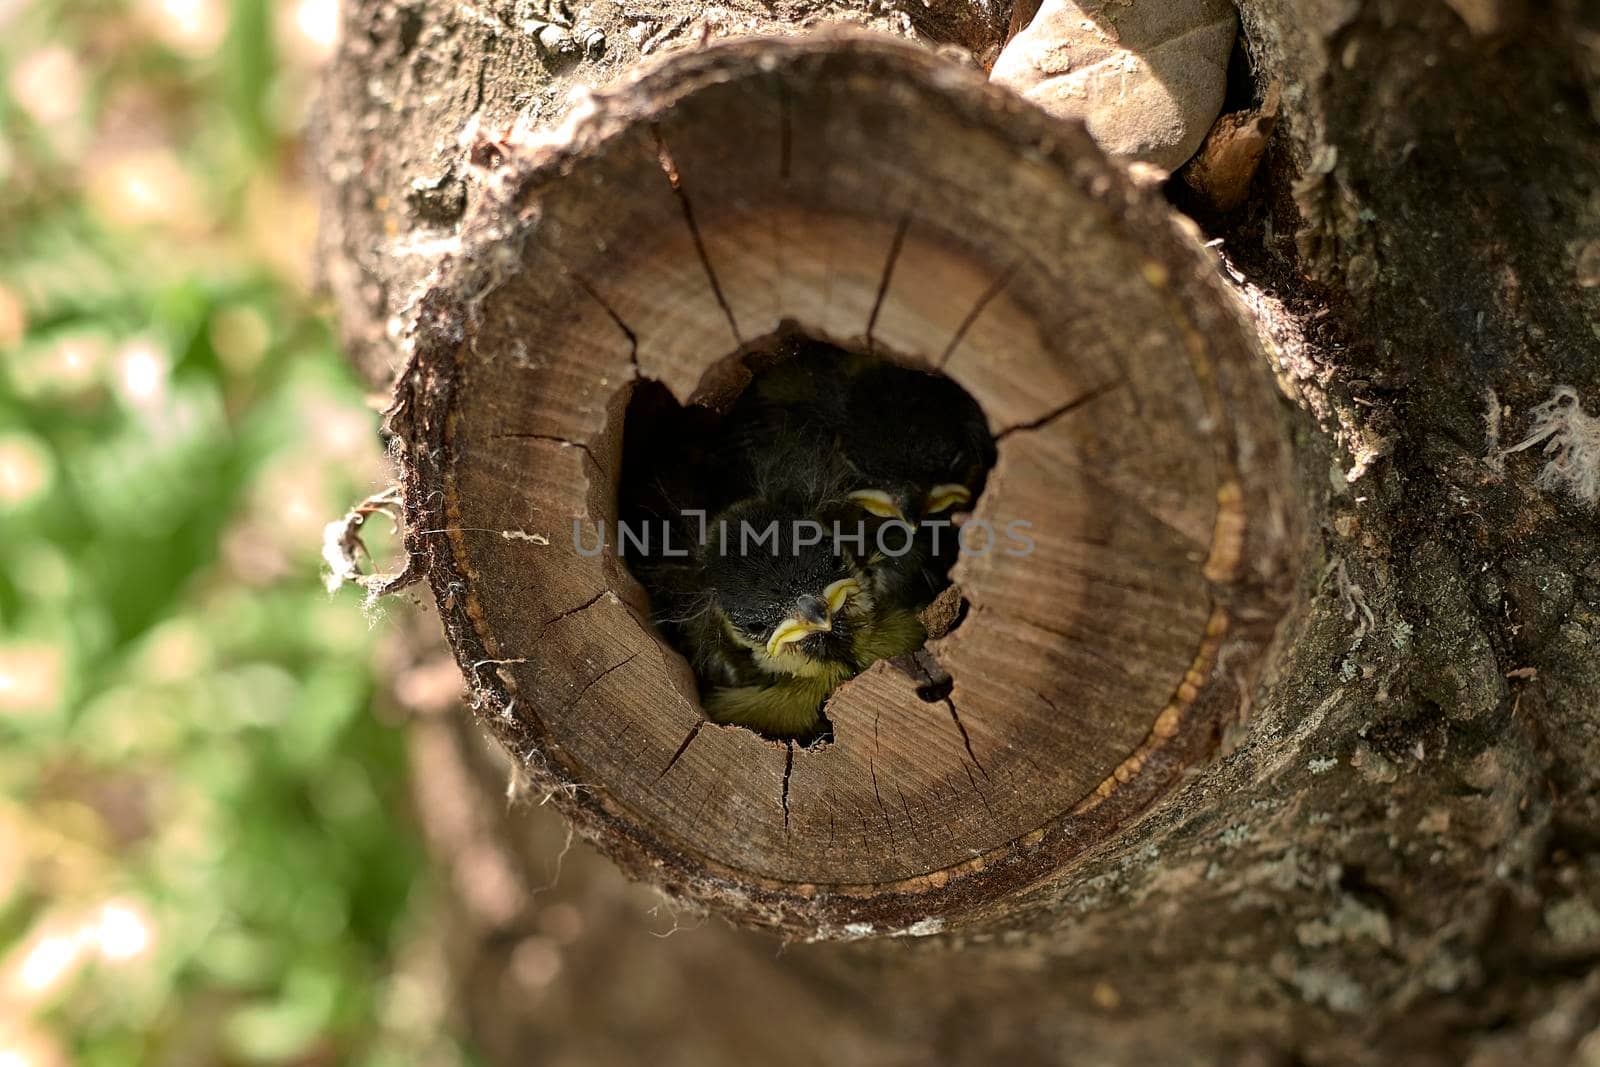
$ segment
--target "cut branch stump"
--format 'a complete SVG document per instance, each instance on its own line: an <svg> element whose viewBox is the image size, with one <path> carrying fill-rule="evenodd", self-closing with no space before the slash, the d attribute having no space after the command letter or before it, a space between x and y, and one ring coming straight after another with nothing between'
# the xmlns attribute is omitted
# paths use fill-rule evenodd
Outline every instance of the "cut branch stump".
<svg viewBox="0 0 1600 1067"><path fill-rule="evenodd" d="M493 184L418 308L392 423L404 445L410 551L423 561L482 719L578 826L631 873L746 922L812 937L1004 923L1033 887L1065 877L1079 858L1129 825L1215 751L1267 662L1302 552L1286 428L1267 370L1197 243L1076 128L1055 123L966 67L880 36L825 34L786 40L747 39L684 54L598 96L556 135L492 145ZM827 706L833 740L805 749L704 720L688 665L650 626L648 597L614 554L577 551L614 523L626 403L641 378L661 382L682 404L726 405L749 378L740 357L791 331L950 375L983 405L1000 459L974 514L997 530L1026 521L1032 553L966 552L952 575L969 608L953 630L928 645L954 687L931 701L917 673L885 660L836 691Z"/></svg>

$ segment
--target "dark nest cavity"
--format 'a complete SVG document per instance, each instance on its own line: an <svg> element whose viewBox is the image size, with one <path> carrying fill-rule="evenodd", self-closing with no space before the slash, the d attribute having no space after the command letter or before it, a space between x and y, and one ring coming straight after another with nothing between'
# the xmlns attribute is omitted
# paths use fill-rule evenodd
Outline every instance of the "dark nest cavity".
<svg viewBox="0 0 1600 1067"><path fill-rule="evenodd" d="M765 736L808 743L829 736L823 705L832 690L879 659L915 653L927 638L922 614L949 585L949 572L960 551L961 525L978 500L997 453L979 405L955 382L943 376L789 333L739 357L752 376L744 391L722 411L695 403L684 407L658 382L642 381L627 408L615 547L651 597L654 624L694 667L707 717L750 727Z"/></svg>

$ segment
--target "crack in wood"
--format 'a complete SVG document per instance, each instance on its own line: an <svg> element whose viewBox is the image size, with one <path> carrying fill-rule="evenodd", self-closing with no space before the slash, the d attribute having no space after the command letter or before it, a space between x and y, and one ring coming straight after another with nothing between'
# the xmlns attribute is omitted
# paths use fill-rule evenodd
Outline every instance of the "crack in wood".
<svg viewBox="0 0 1600 1067"><path fill-rule="evenodd" d="M698 821L710 801L718 783L716 780L712 780L694 811L690 817L692 821Z"/></svg>
<svg viewBox="0 0 1600 1067"><path fill-rule="evenodd" d="M968 732L961 721L953 699L947 696L943 701L949 710L952 721L961 735L968 756L986 781L991 780L989 774L976 756ZM963 764L974 790L979 796L987 810L994 814L986 795L979 786L970 769Z"/></svg>
<svg viewBox="0 0 1600 1067"><path fill-rule="evenodd" d="M869 759L869 772L874 790L875 798L879 807L889 841L891 855L899 850L892 827L892 822L882 798L875 769L875 759Z"/></svg>
<svg viewBox="0 0 1600 1067"><path fill-rule="evenodd" d="M909 209L901 218L896 228L879 282L873 305L866 328L866 341L868 353L873 353L875 349L874 328L892 280L893 275L911 220L911 215Z"/></svg>
<svg viewBox="0 0 1600 1067"><path fill-rule="evenodd" d="M898 848L891 821L882 797L875 769L875 763L880 751L879 727L881 720L881 707L875 711L873 729L874 750L869 759L869 773L873 785L875 797L882 815L890 843L891 853L897 852Z"/></svg>
<svg viewBox="0 0 1600 1067"><path fill-rule="evenodd" d="M561 715L564 716L575 708L583 699L589 691L611 674L625 666L645 651L641 649L634 652L618 663L604 670L584 686L573 700L568 703L562 710Z"/></svg>
<svg viewBox="0 0 1600 1067"><path fill-rule="evenodd" d="M902 803L902 807L906 815L908 827L915 841L920 837L907 799L903 789L896 783L896 791Z"/></svg>
<svg viewBox="0 0 1600 1067"><path fill-rule="evenodd" d="M790 814L789 799L790 781L793 767L795 747L793 741L789 741L786 746L786 759L782 782L781 802L784 821L785 832L788 833L790 825Z"/></svg>
<svg viewBox="0 0 1600 1067"><path fill-rule="evenodd" d="M613 591L607 587L580 604L561 612L540 624L534 636L535 641L549 629L569 617L589 609ZM475 674L485 666L517 665L526 664L533 661L533 657L514 657L512 658L492 658L479 660L472 663L470 668ZM562 714L572 709L593 684L612 671L619 668L646 650L636 651L620 663L610 668L588 684L575 700L567 705Z"/></svg>
<svg viewBox="0 0 1600 1067"><path fill-rule="evenodd" d="M915 680L919 675L921 680L916 689L916 696L925 703L935 703L948 697L953 688L954 679L943 667L935 654L924 646L910 654L907 673Z"/></svg>
<svg viewBox="0 0 1600 1067"><path fill-rule="evenodd" d="M1057 704L1046 694L1038 690L1029 688L1029 691L1048 707L1055 716L1062 717L1063 713ZM1017 752L1037 773L1043 775L1043 769L1024 748Z"/></svg>
<svg viewBox="0 0 1600 1067"><path fill-rule="evenodd" d="M680 206L683 217L714 298L729 324L736 346L742 350L744 343L732 309L727 300L717 277L695 217L692 204L683 185L674 160L658 126L652 125L651 130L658 148L658 161Z"/></svg>
<svg viewBox="0 0 1600 1067"><path fill-rule="evenodd" d="M587 444L562 437L558 435L532 432L508 432L495 433L491 436L491 440L537 440L546 441L581 450L598 471L604 473L604 468L599 462Z"/></svg>
<svg viewBox="0 0 1600 1067"><path fill-rule="evenodd" d="M992 817L996 813L990 804L985 793L978 784L977 779L973 776L971 768L965 762L962 765L969 779L969 781L974 791L979 797L985 808Z"/></svg>
<svg viewBox="0 0 1600 1067"><path fill-rule="evenodd" d="M582 290L592 299L623 333L629 344L629 356L636 378L641 377L638 358L638 335L627 323L615 309L584 276L568 268L567 273Z"/></svg>
<svg viewBox="0 0 1600 1067"><path fill-rule="evenodd" d="M655 781L659 783L672 769L690 745L697 737L706 724L706 720L701 719L689 731Z"/></svg>
<svg viewBox="0 0 1600 1067"><path fill-rule="evenodd" d="M1095 387L1072 399L1055 409L1035 419L1013 425L1002 430L996 436L996 441L1001 442L1014 433L1037 430L1103 396L1121 386L1126 384L1126 378L1118 378L1108 383Z"/></svg>
<svg viewBox="0 0 1600 1067"><path fill-rule="evenodd" d="M593 606L610 593L611 589L608 586L581 604L565 610L541 624L537 636L541 636L545 631L569 617L585 610Z"/></svg>
<svg viewBox="0 0 1600 1067"><path fill-rule="evenodd" d="M938 362L938 368L944 369L969 330L988 305L1009 283L1017 268L1013 266L1007 268L980 296L977 302L960 323Z"/></svg>

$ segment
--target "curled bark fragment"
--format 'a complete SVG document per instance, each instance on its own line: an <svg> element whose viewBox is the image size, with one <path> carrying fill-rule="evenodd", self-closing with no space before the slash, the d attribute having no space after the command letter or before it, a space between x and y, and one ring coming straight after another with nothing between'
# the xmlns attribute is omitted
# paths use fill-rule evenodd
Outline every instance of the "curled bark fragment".
<svg viewBox="0 0 1600 1067"><path fill-rule="evenodd" d="M327 524L324 529L322 557L328 568L324 584L331 594L345 584L356 584L367 590L369 603L399 591L421 580L424 575L411 556L407 556L406 565L396 573L362 573L361 557L372 558L361 535L365 522L375 514L387 515L397 526L402 520L401 491L399 485L392 485L356 504L342 517Z"/></svg>

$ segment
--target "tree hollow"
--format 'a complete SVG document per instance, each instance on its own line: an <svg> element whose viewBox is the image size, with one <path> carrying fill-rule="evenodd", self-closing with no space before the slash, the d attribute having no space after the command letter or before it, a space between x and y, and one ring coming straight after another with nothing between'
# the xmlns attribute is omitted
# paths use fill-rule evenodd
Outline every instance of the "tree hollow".
<svg viewBox="0 0 1600 1067"><path fill-rule="evenodd" d="M423 302L395 425L405 444L413 551L424 562L483 719L583 830L633 872L744 920L819 936L946 928L995 915L1156 803L1242 713L1268 652L1299 555L1285 425L1266 369L1199 249L1076 128L1056 124L973 71L887 38L832 36L735 42L680 56L613 90L546 142L495 144L496 185L464 229L463 248ZM982 405L1000 455L974 516L999 530L1024 521L1032 551L963 554L952 575L969 607L957 626L926 649L954 682L945 695L907 663L881 661L832 695L832 742L801 748L705 721L687 664L650 626L648 600L615 553L588 554L596 526L615 528L625 409L639 379L658 381L682 404L726 405L749 377L739 357L782 329L948 374Z"/></svg>

